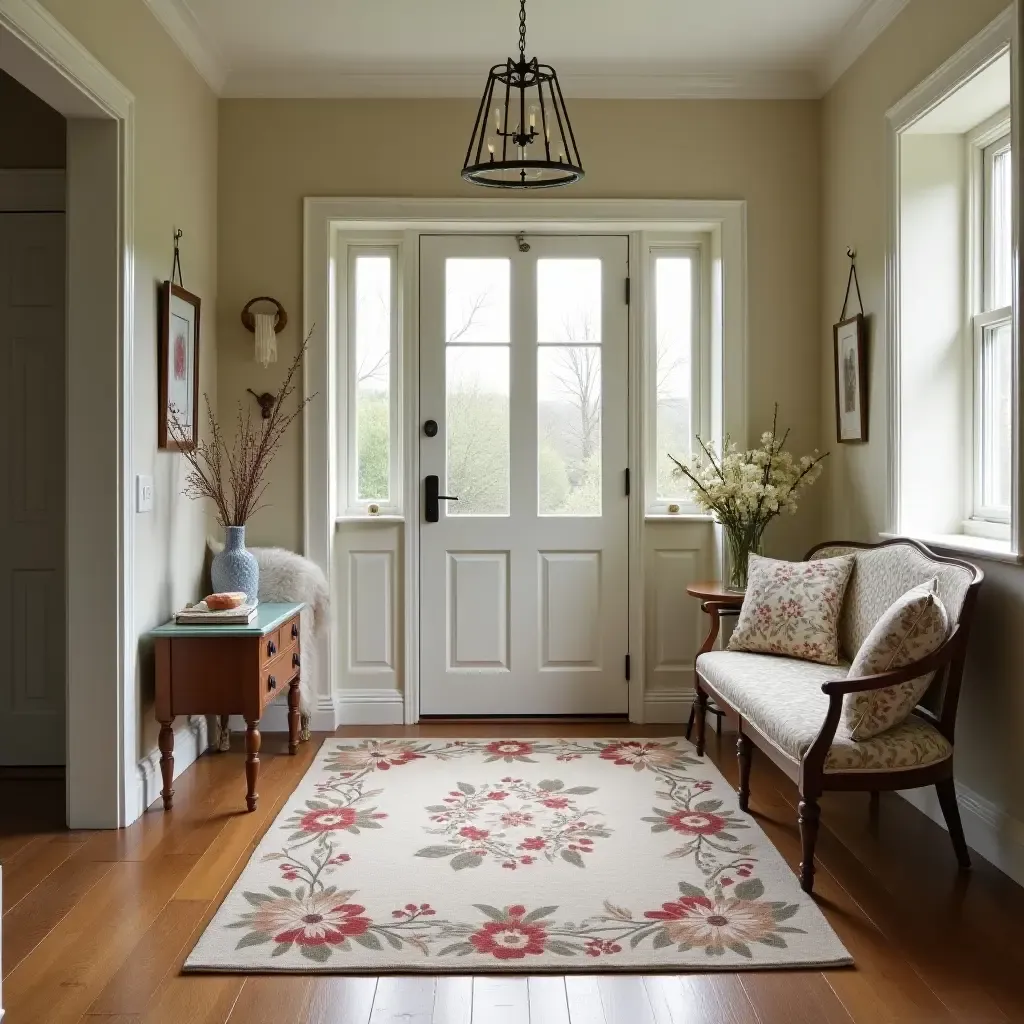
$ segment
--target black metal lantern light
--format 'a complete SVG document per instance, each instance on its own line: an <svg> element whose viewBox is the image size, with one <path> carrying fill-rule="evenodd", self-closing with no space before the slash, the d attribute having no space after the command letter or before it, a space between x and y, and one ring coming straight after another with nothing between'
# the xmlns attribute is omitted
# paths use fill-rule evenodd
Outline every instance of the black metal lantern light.
<svg viewBox="0 0 1024 1024"><path fill-rule="evenodd" d="M526 0L520 0L520 52L518 62L512 58L491 68L478 112L462 173L466 180L485 186L511 188L544 188L573 183L585 176L556 72L551 66L538 63L536 58L526 60Z"/></svg>

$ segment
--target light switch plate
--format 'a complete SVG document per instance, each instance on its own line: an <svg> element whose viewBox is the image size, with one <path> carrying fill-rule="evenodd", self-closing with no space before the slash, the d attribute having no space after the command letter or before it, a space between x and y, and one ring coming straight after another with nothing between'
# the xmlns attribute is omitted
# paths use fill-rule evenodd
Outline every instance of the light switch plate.
<svg viewBox="0 0 1024 1024"><path fill-rule="evenodd" d="M154 488L153 481L153 477L148 475L137 475L136 480L136 509L138 513L151 512L153 508L153 494Z"/></svg>

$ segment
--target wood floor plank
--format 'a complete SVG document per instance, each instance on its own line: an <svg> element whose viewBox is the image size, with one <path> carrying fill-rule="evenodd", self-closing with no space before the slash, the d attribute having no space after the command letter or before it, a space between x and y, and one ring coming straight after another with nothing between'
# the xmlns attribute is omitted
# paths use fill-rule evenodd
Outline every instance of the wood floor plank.
<svg viewBox="0 0 1024 1024"><path fill-rule="evenodd" d="M528 980L525 976L503 976L478 976L473 979L473 1009L472 1018L475 1024L530 1024L530 1016Z"/></svg>
<svg viewBox="0 0 1024 1024"><path fill-rule="evenodd" d="M738 974L716 973L702 976L697 974L683 976L661 975L645 976L644 982L658 1024L759 1024L758 1018L743 988Z"/></svg>
<svg viewBox="0 0 1024 1024"><path fill-rule="evenodd" d="M86 894L111 868L110 863L94 862L80 862L72 858L64 863L49 876L46 887L37 887L17 904L3 919L3 966L5 977L9 976L83 898ZM5 997L9 1000L9 994L5 992Z"/></svg>
<svg viewBox="0 0 1024 1024"><path fill-rule="evenodd" d="M142 1024L225 1024L240 993L245 979L245 975L187 975L174 973L165 979L152 1004L144 1015Z"/></svg>
<svg viewBox="0 0 1024 1024"><path fill-rule="evenodd" d="M309 976L296 975L278 976L261 976L253 975L246 978L226 1024L280 1024L287 1021L303 1021L308 997L313 979Z"/></svg>
<svg viewBox="0 0 1024 1024"><path fill-rule="evenodd" d="M597 979L595 976L574 975L565 977L565 984L569 1014L571 1024L611 1024L606 1018Z"/></svg>
<svg viewBox="0 0 1024 1024"><path fill-rule="evenodd" d="M567 997L564 977L548 975L537 975L528 978L528 984L530 1015L530 1024L570 1024Z"/></svg>
<svg viewBox="0 0 1024 1024"><path fill-rule="evenodd" d="M598 975L598 985L607 1024L656 1024L651 1002L644 984L642 976L623 974Z"/></svg>
<svg viewBox="0 0 1024 1024"><path fill-rule="evenodd" d="M377 977L318 977L313 979L306 1014L305 1024L369 1024L377 982Z"/></svg>
<svg viewBox="0 0 1024 1024"><path fill-rule="evenodd" d="M372 1024L430 1024L434 1003L436 978L429 976L410 976L388 975L379 978L374 998L370 1020Z"/></svg>
<svg viewBox="0 0 1024 1024"><path fill-rule="evenodd" d="M115 863L65 917L60 928L47 935L30 955L9 974L4 983L5 998L21 1008L27 1020L44 1020L49 1024L73 1024L79 1020L150 927L192 864L191 858L169 856L152 861Z"/></svg>
<svg viewBox="0 0 1024 1024"><path fill-rule="evenodd" d="M437 978L431 1024L471 1024L473 1016L473 999L474 979L469 976L448 975Z"/></svg>
<svg viewBox="0 0 1024 1024"><path fill-rule="evenodd" d="M171 899L166 905L90 1006L89 1012L95 1014L140 1014L145 1011L167 973L185 954L198 924L208 909L208 902Z"/></svg>
<svg viewBox="0 0 1024 1024"><path fill-rule="evenodd" d="M26 846L16 855L3 865L3 914L7 913L76 852L76 844L64 842L54 842L50 836L40 836Z"/></svg>
<svg viewBox="0 0 1024 1024"><path fill-rule="evenodd" d="M757 1015L761 1024L851 1024L851 1017L821 974L810 972L750 972L740 976L740 982L751 1004L757 1008Z"/></svg>

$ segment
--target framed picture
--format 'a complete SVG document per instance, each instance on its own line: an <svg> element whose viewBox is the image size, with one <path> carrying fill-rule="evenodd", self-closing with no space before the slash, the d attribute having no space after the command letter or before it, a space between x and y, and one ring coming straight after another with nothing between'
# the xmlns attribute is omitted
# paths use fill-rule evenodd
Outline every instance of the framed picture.
<svg viewBox="0 0 1024 1024"><path fill-rule="evenodd" d="M170 281L165 281L160 290L158 340L159 381L158 444L161 449L179 450L196 447L198 435L198 382L201 299ZM192 441L188 446L174 439L170 427L172 411Z"/></svg>
<svg viewBox="0 0 1024 1024"><path fill-rule="evenodd" d="M866 442L868 438L868 415L867 404L868 392L865 323L863 313L834 325L835 385L837 442Z"/></svg>

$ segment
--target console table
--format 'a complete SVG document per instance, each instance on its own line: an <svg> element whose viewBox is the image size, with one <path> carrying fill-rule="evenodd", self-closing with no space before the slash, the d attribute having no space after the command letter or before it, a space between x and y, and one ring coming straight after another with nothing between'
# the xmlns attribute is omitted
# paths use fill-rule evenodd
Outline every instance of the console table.
<svg viewBox="0 0 1024 1024"><path fill-rule="evenodd" d="M256 808L261 737L258 726L265 708L288 686L289 754L296 754L299 738L300 614L302 603L260 603L256 617L249 625L177 625L173 620L149 633L155 642L156 664L156 716L161 725L159 743L163 788L161 793L165 810L171 809L173 800L173 720L179 714L222 716L241 714L246 722L246 802L249 812Z"/></svg>

